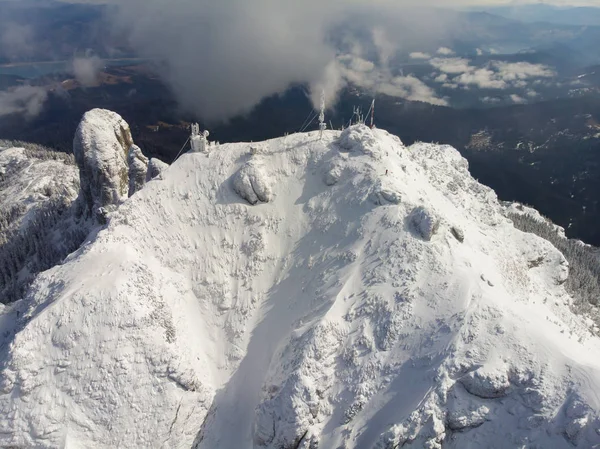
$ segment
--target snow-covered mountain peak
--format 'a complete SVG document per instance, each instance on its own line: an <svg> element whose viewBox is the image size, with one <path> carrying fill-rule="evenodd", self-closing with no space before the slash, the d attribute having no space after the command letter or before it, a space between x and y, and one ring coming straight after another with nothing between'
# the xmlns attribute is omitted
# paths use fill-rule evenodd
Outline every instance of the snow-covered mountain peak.
<svg viewBox="0 0 600 449"><path fill-rule="evenodd" d="M109 215L109 224L64 263L40 275L24 299L3 312L1 325L6 333L0 389L0 445L58 447L334 448L592 447L600 442L600 364L597 360L600 342L569 309L570 298L563 287L569 269L563 256L548 241L516 230L491 191L470 177L466 161L451 147L427 144L405 147L397 137L359 125L340 132L295 134L265 142L212 145L208 153L187 153Z"/></svg>

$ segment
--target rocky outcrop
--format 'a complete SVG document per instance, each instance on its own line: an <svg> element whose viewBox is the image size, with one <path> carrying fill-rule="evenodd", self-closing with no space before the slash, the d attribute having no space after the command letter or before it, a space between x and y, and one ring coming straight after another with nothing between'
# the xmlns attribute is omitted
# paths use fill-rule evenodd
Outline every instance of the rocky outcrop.
<svg viewBox="0 0 600 449"><path fill-rule="evenodd" d="M77 128L73 142L73 152L79 168L79 175L83 199L88 210L95 219L101 223L106 222L106 214L112 210L128 197L129 189L129 167L127 161L127 156L133 141L127 122L117 113L103 109L93 109L84 114Z"/></svg>
<svg viewBox="0 0 600 449"><path fill-rule="evenodd" d="M170 165L160 160L155 158L151 158L148 164L148 167L146 175L146 183L153 179L159 177Z"/></svg>
<svg viewBox="0 0 600 449"><path fill-rule="evenodd" d="M430 241L439 228L440 224L440 219L430 210L424 207L420 206L414 209L410 216L410 221L415 232L426 241Z"/></svg>
<svg viewBox="0 0 600 449"><path fill-rule="evenodd" d="M146 177L148 170L148 159L143 154L140 148L135 144L130 147L128 156L129 170L129 192L128 196L131 196L142 188L146 181Z"/></svg>
<svg viewBox="0 0 600 449"><path fill-rule="evenodd" d="M233 180L233 188L241 197L253 205L259 202L268 203L272 198L272 191L269 178L266 174L261 164L255 161L251 161L241 168L235 176Z"/></svg>

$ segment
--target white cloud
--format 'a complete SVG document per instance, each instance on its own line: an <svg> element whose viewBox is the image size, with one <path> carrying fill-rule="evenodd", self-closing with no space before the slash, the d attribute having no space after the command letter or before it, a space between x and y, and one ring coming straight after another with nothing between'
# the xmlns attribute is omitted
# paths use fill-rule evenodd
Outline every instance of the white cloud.
<svg viewBox="0 0 600 449"><path fill-rule="evenodd" d="M393 76L388 67L377 67L373 65L361 58L353 55L342 55L337 58L337 64L335 69L331 68L331 75L343 79L342 83L338 81L338 85L344 85L348 83L371 91L405 99L413 101L419 101L437 105L448 105L446 100L437 96L435 91L420 80L413 76Z"/></svg>
<svg viewBox="0 0 600 449"><path fill-rule="evenodd" d="M47 98L47 89L37 86L20 86L15 88L4 91L0 91L0 117L5 115L14 114L21 114L28 118L36 116L40 113Z"/></svg>
<svg viewBox="0 0 600 449"><path fill-rule="evenodd" d="M384 72L389 63L400 50L404 54L414 50L438 47L440 42L449 42L456 30L456 17L439 9L422 7L445 3L440 0L383 0L367 3L363 0L221 0L119 0L116 4L113 22L120 25L120 31L126 31L131 45L140 56L159 61L160 75L174 93L183 108L207 120L219 121L248 112L264 97L285 91L292 84L305 84L311 86L311 98L319 98L321 85L341 85L349 78L368 78L360 74L372 71ZM470 70L468 61L449 57L455 54L451 48L444 46L437 50L439 72L459 75ZM352 62L353 66L336 67L337 47L332 43L332 30L341 25L343 33L336 33L343 45L343 51L363 58ZM372 42L363 45L353 42L352 33L343 25L348 22L355 25L361 35L370 37ZM416 50L412 56L427 56ZM374 63L374 69L363 61ZM441 63L445 59L456 59Z"/></svg>
<svg viewBox="0 0 600 449"><path fill-rule="evenodd" d="M103 60L96 56L76 57L71 63L71 69L78 82L84 86L92 86L98 83L98 76L104 66Z"/></svg>
<svg viewBox="0 0 600 449"><path fill-rule="evenodd" d="M412 59L414 59L427 60L431 58L431 55L427 53L421 52L413 52L408 56Z"/></svg>
<svg viewBox="0 0 600 449"><path fill-rule="evenodd" d="M478 48L476 49L476 53L478 56L482 56L484 52L483 51L482 49Z"/></svg>
<svg viewBox="0 0 600 449"><path fill-rule="evenodd" d="M483 67L472 66L470 60L463 58L433 58L429 62L433 67L442 72L434 81L449 84L456 84L466 87L472 86L483 89L505 89L509 87L518 88L526 88L531 79L543 77L551 77L556 74L548 67L540 64L533 64L525 62L511 63L504 61L491 61ZM451 81L448 75L454 75Z"/></svg>
<svg viewBox="0 0 600 449"><path fill-rule="evenodd" d="M441 47L437 50L437 54L441 55L446 56L454 55L455 53L453 50L447 47Z"/></svg>
<svg viewBox="0 0 600 449"><path fill-rule="evenodd" d="M533 64L526 62L511 63L503 61L492 61L491 66L495 68L503 79L508 81L519 80L523 80L533 78L551 77L555 76L555 72L547 66L540 64Z"/></svg>
<svg viewBox="0 0 600 449"><path fill-rule="evenodd" d="M453 80L459 84L467 86L472 85L484 89L504 89L507 87L507 83L503 79L498 79L493 71L484 68L480 69L476 69L462 74Z"/></svg>
<svg viewBox="0 0 600 449"><path fill-rule="evenodd" d="M381 27L377 27L372 30L372 37L373 43L378 51L379 59L379 63L383 66L387 66L393 56L397 50L397 45L391 41L386 32L386 30Z"/></svg>
<svg viewBox="0 0 600 449"><path fill-rule="evenodd" d="M403 98L412 101L419 101L436 105L447 106L448 104L447 100L437 97L436 92L417 78L411 75L403 77L395 77L390 81L379 86L378 91L387 95Z"/></svg>
<svg viewBox="0 0 600 449"><path fill-rule="evenodd" d="M172 90L183 108L209 120L220 121L251 110L263 97L283 92L292 84L306 84L315 89L327 83L332 73L330 63L336 59L337 49L330 38L332 29L346 21L354 21L362 32L369 32L378 57L369 57L375 64L385 67L400 49L422 48L449 35L454 28L454 17L425 7L439 2L439 0L381 0L367 4L362 0L252 0L121 0L116 2L115 15L111 18L121 32L126 32L130 43L139 55L159 62L160 75ZM344 51L358 54L344 42ZM343 32L340 37L343 42L351 32ZM414 26L425 22L429 27Z"/></svg>
<svg viewBox="0 0 600 449"><path fill-rule="evenodd" d="M516 104L523 104L527 102L525 99L518 95L514 94L513 93L510 97L511 101Z"/></svg>
<svg viewBox="0 0 600 449"><path fill-rule="evenodd" d="M450 74L457 74L467 72L472 70L469 59L459 58L433 58L428 62L435 68L442 72Z"/></svg>
<svg viewBox="0 0 600 449"><path fill-rule="evenodd" d="M375 66L373 62L366 60L358 56L350 55L344 55L340 59L347 61L350 68L355 71L362 72L369 72L374 70Z"/></svg>

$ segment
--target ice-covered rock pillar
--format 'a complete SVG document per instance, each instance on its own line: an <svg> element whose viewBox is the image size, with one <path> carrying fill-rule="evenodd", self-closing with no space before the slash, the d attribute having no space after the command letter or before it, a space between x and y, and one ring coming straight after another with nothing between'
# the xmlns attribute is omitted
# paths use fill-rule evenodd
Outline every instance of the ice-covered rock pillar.
<svg viewBox="0 0 600 449"><path fill-rule="evenodd" d="M144 156L140 148L135 144L130 147L128 155L129 171L129 191L128 196L131 196L142 188L145 183L148 170L148 158Z"/></svg>
<svg viewBox="0 0 600 449"><path fill-rule="evenodd" d="M78 127L74 138L73 147L74 154L80 173L81 194L86 207L90 214L100 223L104 223L106 219L106 214L115 208L129 196L129 173L128 154L133 142L129 126L121 116L111 111L100 109L94 109L85 113Z"/></svg>

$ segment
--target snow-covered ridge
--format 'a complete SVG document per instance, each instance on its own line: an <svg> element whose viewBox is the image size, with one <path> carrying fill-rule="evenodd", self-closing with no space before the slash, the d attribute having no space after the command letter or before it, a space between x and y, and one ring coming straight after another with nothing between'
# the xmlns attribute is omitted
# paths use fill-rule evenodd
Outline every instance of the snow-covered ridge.
<svg viewBox="0 0 600 449"><path fill-rule="evenodd" d="M6 303L20 298L23 291L38 272L47 269L78 247L83 237L72 246L73 229L67 219L72 204L77 197L79 189L79 178L73 158L36 145L26 144L27 148L22 147L12 147L13 142L0 142L0 303Z"/></svg>
<svg viewBox="0 0 600 449"><path fill-rule="evenodd" d="M563 291L568 269L563 256L547 241L514 229L492 191L470 178L466 161L451 147L423 144L407 147L384 131L357 126L342 132L295 134L259 144L229 144L212 148L210 154L187 154L115 210L106 228L62 265L41 274L25 298L0 317L7 339L1 347L0 412L0 446L68 447L341 448L592 447L600 442L600 343L569 310L570 297Z"/></svg>
<svg viewBox="0 0 600 449"><path fill-rule="evenodd" d="M35 144L19 143L0 141L0 303L8 303L20 299L37 274L61 262L65 256L77 249L94 226L105 222L107 215L150 180L159 175L166 165L159 161L147 159L133 142L128 124L115 112L94 108L84 115L78 127L74 141L74 157Z"/></svg>

